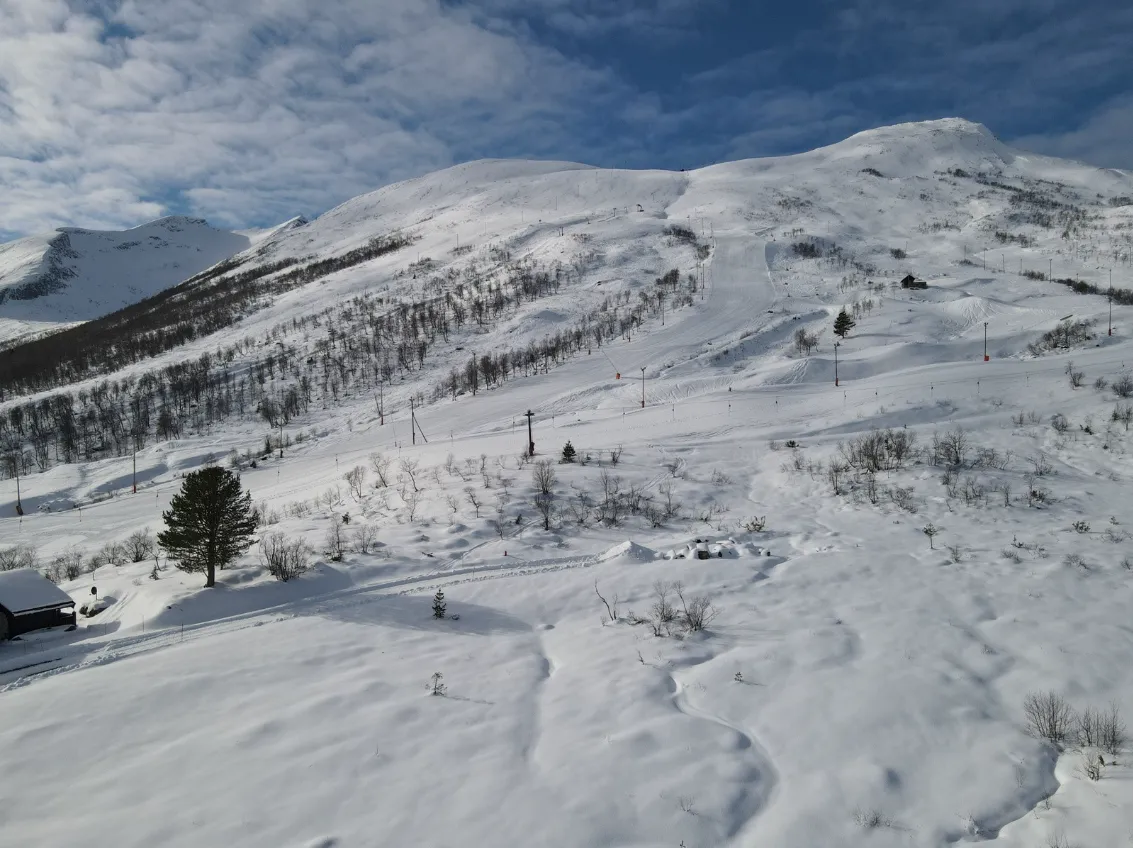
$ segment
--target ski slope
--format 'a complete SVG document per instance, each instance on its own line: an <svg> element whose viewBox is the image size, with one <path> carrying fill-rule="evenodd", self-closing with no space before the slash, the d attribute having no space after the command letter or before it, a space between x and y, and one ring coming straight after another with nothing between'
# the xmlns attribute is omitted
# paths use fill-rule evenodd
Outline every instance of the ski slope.
<svg viewBox="0 0 1133 848"><path fill-rule="evenodd" d="M470 353L538 336L579 314L605 289L644 286L670 266L694 271L689 251L661 238L668 224L690 226L711 248L695 303L536 375L416 408L419 434L411 438L407 398L416 381L387 388L384 425L370 396L352 397L287 425L306 438L240 472L273 531L308 540L314 567L289 584L270 579L253 548L209 590L163 560L105 565L62 586L79 600L96 588L108 606L73 633L43 632L0 646L0 753L17 779L6 784L3 837L17 844L389 846L948 846L1125 845L1133 837L1131 753L1049 745L1025 732L1024 697L1051 689L1079 708L1114 705L1133 717L1131 593L1133 444L1113 382L1133 370L1129 307L1115 306L1110 336L1106 302L1018 272L1058 265L1083 278L1133 288L1133 273L1118 257L1128 209L1097 203L1092 226L1074 237L1016 224L1034 243L987 244L1015 206L944 172L995 165L999 179L1065 179L1084 194L1127 193L1129 178L1006 149L976 125L950 121L880 129L800 157L723 165L687 174L607 172L559 163L475 163L385 189L259 243L274 255L338 252L402 221L417 222L413 256L385 257L283 296L233 330L248 335L364 291L409 292L416 254L463 269L451 245L495 243L567 263L579 248L604 255L553 295L484 331L455 337L415 380L426 383ZM20 480L25 517L13 517L14 481L0 481L0 545L34 545L42 565L76 545L87 555L146 526L156 530L183 473L262 445L267 426L251 416L138 451L136 495L131 456L53 467ZM830 481L843 445L879 427L914 434L924 452L899 469ZM703 633L655 637L646 624L657 581L678 581L720 609ZM656 523L628 510L616 523L576 518L581 492L600 502L606 474L660 505L675 497L680 512ZM524 452L529 408L538 458L557 459L567 439L589 463L555 464L558 516L543 530ZM1036 356L1026 347L1066 315L1100 320L1089 342ZM789 246L805 237L826 239L877 265L871 287L838 261L800 257ZM961 429L970 445L952 475L931 457L932 442ZM378 450L392 460L384 487L371 469L359 495L342 478ZM834 386L833 313L872 299L840 346ZM339 562L327 556L326 534L337 525L354 545ZM960 229L918 230L920 224L980 206ZM930 280L929 290L905 291L892 285L908 267ZM809 357L791 345L799 327L821 336ZM677 557L699 538L719 555L705 561ZM158 358L169 362L217 347L213 338ZM450 618L431 618L435 591L443 589ZM378 542L362 553L357 527L373 527ZM1095 782L1084 767L1101 753L1107 764ZM444 696L427 693L432 673L443 673Z"/></svg>

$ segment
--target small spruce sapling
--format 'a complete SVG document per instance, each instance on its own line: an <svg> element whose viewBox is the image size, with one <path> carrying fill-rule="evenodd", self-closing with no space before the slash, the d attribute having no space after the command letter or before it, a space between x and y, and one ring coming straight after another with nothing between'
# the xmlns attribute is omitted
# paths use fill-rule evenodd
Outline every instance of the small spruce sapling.
<svg viewBox="0 0 1133 848"><path fill-rule="evenodd" d="M446 610L447 608L443 591L442 589L438 588L433 600L432 610L434 619L444 619L446 616Z"/></svg>
<svg viewBox="0 0 1133 848"><path fill-rule="evenodd" d="M443 674L439 672L435 672L431 678L431 683L429 687L432 695L437 696L442 696L446 694L447 690L447 686L442 683L443 678Z"/></svg>
<svg viewBox="0 0 1133 848"><path fill-rule="evenodd" d="M930 523L924 527L922 531L928 538L930 543L930 550L934 549L933 540L938 533L938 529L932 524Z"/></svg>
<svg viewBox="0 0 1133 848"><path fill-rule="evenodd" d="M561 459L563 463L574 463L577 453L570 441L567 441L562 450Z"/></svg>

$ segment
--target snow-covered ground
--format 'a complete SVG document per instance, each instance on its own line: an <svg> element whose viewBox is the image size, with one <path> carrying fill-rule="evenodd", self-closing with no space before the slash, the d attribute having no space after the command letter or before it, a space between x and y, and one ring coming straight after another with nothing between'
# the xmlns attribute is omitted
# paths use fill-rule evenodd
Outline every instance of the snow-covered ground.
<svg viewBox="0 0 1133 848"><path fill-rule="evenodd" d="M378 192L260 243L280 255L349 249L399 220L419 231L422 256L447 256L456 238L481 248L489 238L569 262L558 228L586 230L587 248L624 258L609 286L646 282L682 258L678 248L654 242L663 225L682 222L711 243L703 298L637 334L500 388L425 406L418 418L429 442L411 439L407 409L391 403L383 426L368 396L288 425L307 438L241 474L275 531L304 538L318 551L312 571L285 585L265 575L254 548L210 590L164 562L106 565L63 586L80 601L96 590L108 607L72 633L44 632L0 646L0 754L7 766L0 843L116 845L757 846L1127 845L1133 842L1133 782L1128 745L1092 781L1084 766L1098 751L1056 750L1025 733L1024 697L1052 689L1078 708L1116 705L1133 718L1131 593L1133 444L1111 383L1133 367L1128 307L1116 307L1109 337L1105 300L1021 276L1019 268L1067 274L1133 288L1133 275L1120 258L1129 207L1104 207L1073 237L1013 223L1034 240L979 255L1012 207L948 172L990 163L998 181L1056 179L1083 195L1133 195L1131 177L1009 151L973 124L884 128L805 156L725 165L686 174L606 172L552 163L475 163ZM42 563L77 547L88 554L147 526L155 531L183 472L262 445L267 426L250 420L140 451L135 495L130 458L55 467L20 481L26 517L0 517L0 541L34 546ZM685 597L708 596L719 611L703 633L656 637L645 623L658 581L683 583ZM870 480L838 465L839 448L880 427L915 434L921 453ZM587 463L555 464L558 514L544 531L524 451L531 408L537 457L557 458L568 439ZM587 287L614 275L595 266L555 301L480 342L495 346L585 308ZM601 503L604 476L677 515L579 522L583 500ZM322 304L404 280L404 255L331 277L314 291ZM1094 339L1069 351L1032 356L1026 346L1069 314L1101 319ZM312 308L312 291L299 289L246 321L241 336ZM806 258L789 247L803 238L840 244L870 275L836 257ZM969 444L957 469L932 462L932 442L962 431ZM831 317L858 301L858 324L837 349L837 388ZM339 563L323 554L332 525L355 547ZM799 327L820 333L819 349L805 357L790 342ZM932 285L908 292L891 285L910 269ZM358 464L369 469L360 495L343 478ZM368 459L375 450L390 460L384 487ZM432 619L432 596L443 588L450 618ZM0 507L12 516L14 481L1 482ZM359 527L372 528L378 541L360 553ZM443 674L444 697L427 693L434 672ZM702 539L710 559L683 556Z"/></svg>

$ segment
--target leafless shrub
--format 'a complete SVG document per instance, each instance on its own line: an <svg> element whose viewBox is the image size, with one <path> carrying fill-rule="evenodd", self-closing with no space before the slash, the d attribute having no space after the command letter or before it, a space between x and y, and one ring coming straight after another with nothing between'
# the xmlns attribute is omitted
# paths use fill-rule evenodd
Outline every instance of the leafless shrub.
<svg viewBox="0 0 1133 848"><path fill-rule="evenodd" d="M281 531L264 535L260 542L260 552L261 560L269 573L278 580L286 582L300 575L309 567L310 549L302 538L290 540ZM333 528L339 528L336 523Z"/></svg>
<svg viewBox="0 0 1133 848"><path fill-rule="evenodd" d="M803 355L808 355L819 345L819 339L817 334L808 333L805 328L800 328L795 333L793 338L796 351Z"/></svg>
<svg viewBox="0 0 1133 848"><path fill-rule="evenodd" d="M369 455L370 465L376 476L380 487L386 487L389 485L388 480L388 470L392 460L379 452L374 452Z"/></svg>
<svg viewBox="0 0 1133 848"><path fill-rule="evenodd" d="M684 812L691 815L696 815L695 804L695 799L691 796L681 796L678 800L680 809Z"/></svg>
<svg viewBox="0 0 1133 848"><path fill-rule="evenodd" d="M1123 424L1127 433L1131 422L1133 422L1133 404L1116 404L1111 414L1111 420L1114 422L1119 422Z"/></svg>
<svg viewBox="0 0 1133 848"><path fill-rule="evenodd" d="M532 469L532 479L538 493L544 495L550 495L557 480L557 475L551 460L544 459L536 462Z"/></svg>
<svg viewBox="0 0 1133 848"><path fill-rule="evenodd" d="M666 461L663 465L673 478L684 478L686 465L684 458L677 458Z"/></svg>
<svg viewBox="0 0 1133 848"><path fill-rule="evenodd" d="M335 562L343 561L342 560L347 549L347 544L346 533L341 522L334 520L328 528L325 538L325 551L327 558Z"/></svg>
<svg viewBox="0 0 1133 848"><path fill-rule="evenodd" d="M1011 487L1009 483L1005 482L999 485L997 490L1002 494L1004 507L1010 507L1011 503Z"/></svg>
<svg viewBox="0 0 1133 848"><path fill-rule="evenodd" d="M1069 739L1075 725L1075 716L1074 711L1062 696L1052 691L1042 693L1032 693L1026 696L1024 702L1025 730L1029 735L1046 740L1060 750Z"/></svg>
<svg viewBox="0 0 1133 848"><path fill-rule="evenodd" d="M756 533L763 531L766 525L766 516L754 516L744 523L743 528L748 532Z"/></svg>
<svg viewBox="0 0 1133 848"><path fill-rule="evenodd" d="M713 605L707 596L697 596L686 599L682 584L678 582L671 586L681 604L681 608L676 615L682 628L687 632L700 632L718 616L719 612Z"/></svg>
<svg viewBox="0 0 1133 848"><path fill-rule="evenodd" d="M400 472L399 477L403 475L403 479L408 481L414 493L419 492L420 490L417 483L417 479L420 464L419 460L412 460L404 457L399 463Z"/></svg>
<svg viewBox="0 0 1133 848"><path fill-rule="evenodd" d="M610 450L610 461L611 465L616 465L619 463L623 450L621 446Z"/></svg>
<svg viewBox="0 0 1133 848"><path fill-rule="evenodd" d="M568 502L567 508L571 518L578 526L584 527L591 517L593 506L587 492L579 491L572 500Z"/></svg>
<svg viewBox="0 0 1133 848"><path fill-rule="evenodd" d="M471 487L466 487L464 491L466 498L475 511L475 517L479 518L479 511L482 503L476 491Z"/></svg>
<svg viewBox="0 0 1133 848"><path fill-rule="evenodd" d="M557 512L555 496L551 493L537 493L533 499L533 503L536 511L542 520L542 525L543 529L549 531L552 527L552 522Z"/></svg>
<svg viewBox="0 0 1133 848"><path fill-rule="evenodd" d="M1069 430L1070 424L1067 418L1062 413L1055 413L1050 420L1051 427L1058 433L1064 433Z"/></svg>
<svg viewBox="0 0 1133 848"><path fill-rule="evenodd" d="M653 584L653 602L650 607L648 621L654 636L660 637L670 635L677 617L677 613L671 601L672 589L670 585L662 581L658 581Z"/></svg>
<svg viewBox="0 0 1133 848"><path fill-rule="evenodd" d="M369 554L374 547L378 537L377 529L374 525L366 524L360 524L355 526L354 533L355 549L362 554Z"/></svg>
<svg viewBox="0 0 1133 848"><path fill-rule="evenodd" d="M966 432L961 428L957 427L942 436L934 432L932 447L932 458L933 464L944 464L954 467L961 467L966 463L968 451L971 449L970 440Z"/></svg>
<svg viewBox="0 0 1133 848"><path fill-rule="evenodd" d="M618 621L617 607L619 600L619 596L615 593L612 606L600 592L596 580L594 586L596 593L606 609L609 623Z"/></svg>
<svg viewBox="0 0 1133 848"><path fill-rule="evenodd" d="M965 505L970 506L986 501L986 488L981 481L975 478L966 477L959 489L959 494Z"/></svg>
<svg viewBox="0 0 1133 848"><path fill-rule="evenodd" d="M601 470L599 477L599 483L602 499L598 507L602 521L609 526L619 526L623 515L624 500L621 496L621 479L612 475L605 469Z"/></svg>
<svg viewBox="0 0 1133 848"><path fill-rule="evenodd" d="M720 486L729 484L733 481L726 473L713 469L711 477L711 480L714 485Z"/></svg>
<svg viewBox="0 0 1133 848"><path fill-rule="evenodd" d="M1104 391L1108 386L1108 382L1105 377L1099 376L1095 381L1093 385L1096 390L1100 391Z"/></svg>
<svg viewBox="0 0 1133 848"><path fill-rule="evenodd" d="M853 814L853 821L860 827L867 830L872 830L880 828L888 828L893 826L893 822L891 818L887 817L880 811L876 809L868 809L856 808Z"/></svg>
<svg viewBox="0 0 1133 848"><path fill-rule="evenodd" d="M403 500L405 505L407 517L410 523L415 522L417 511L423 498L418 490L412 491L407 491L403 493Z"/></svg>
<svg viewBox="0 0 1133 848"><path fill-rule="evenodd" d="M831 459L826 471L826 476L834 495L839 495L843 493L843 484L845 476L849 470L849 466L843 461L836 459Z"/></svg>
<svg viewBox="0 0 1133 848"><path fill-rule="evenodd" d="M348 485L348 487L355 500L360 502L363 496L363 490L366 473L365 467L361 465L357 465L343 476Z"/></svg>
<svg viewBox="0 0 1133 848"><path fill-rule="evenodd" d="M1004 558L1008 559L1016 564L1020 564L1022 562L1022 558L1018 551L1012 548L1004 548L1001 553Z"/></svg>
<svg viewBox="0 0 1133 848"><path fill-rule="evenodd" d="M1115 544L1123 543L1127 539L1127 535L1122 531L1118 531L1109 526L1103 534L1103 538L1108 542Z"/></svg>
<svg viewBox="0 0 1133 848"><path fill-rule="evenodd" d="M859 471L868 472L892 471L901 469L906 462L916 454L916 433L903 429L872 430L839 446L840 452L846 464Z"/></svg>
<svg viewBox="0 0 1133 848"><path fill-rule="evenodd" d="M126 555L132 563L145 561L151 558L156 547L156 540L148 527L129 535L123 545Z"/></svg>
<svg viewBox="0 0 1133 848"><path fill-rule="evenodd" d="M919 511L915 500L913 487L906 487L894 486L888 490L888 494L893 504L902 510L911 514L915 514Z"/></svg>
<svg viewBox="0 0 1133 848"><path fill-rule="evenodd" d="M666 519L666 513L664 508L655 504L651 500L644 505L643 514L652 529L660 528L664 526Z"/></svg>
<svg viewBox="0 0 1133 848"><path fill-rule="evenodd" d="M1075 520L1072 525L1072 529L1079 534L1085 534L1090 532L1090 524L1083 520Z"/></svg>
<svg viewBox="0 0 1133 848"><path fill-rule="evenodd" d="M1080 388L1085 378L1085 372L1075 369L1072 361L1067 363L1065 370L1072 388Z"/></svg>
<svg viewBox="0 0 1133 848"><path fill-rule="evenodd" d="M1064 566L1086 572L1090 570L1089 566L1082 556L1076 553L1067 553L1062 561Z"/></svg>
<svg viewBox="0 0 1133 848"><path fill-rule="evenodd" d="M950 545L946 547L950 556L950 561L954 564L959 564L962 560L962 551L960 547L956 545Z"/></svg>
<svg viewBox="0 0 1133 848"><path fill-rule="evenodd" d="M1127 374L1124 374L1111 382L1111 390L1119 397L1125 399L1133 397L1133 377Z"/></svg>

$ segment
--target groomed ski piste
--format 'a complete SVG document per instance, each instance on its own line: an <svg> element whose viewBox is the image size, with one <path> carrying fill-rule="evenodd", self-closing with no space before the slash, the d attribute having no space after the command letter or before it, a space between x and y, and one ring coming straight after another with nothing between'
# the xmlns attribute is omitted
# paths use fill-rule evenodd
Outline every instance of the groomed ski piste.
<svg viewBox="0 0 1133 848"><path fill-rule="evenodd" d="M385 395L384 423L368 394L288 424L305 439L260 457L268 425L250 418L148 446L137 454L137 494L130 456L53 467L20 480L25 517L14 517L15 481L0 481L0 546L34 546L41 565L73 548L89 553L160 521L184 473L250 449L260 458L240 476L270 522L260 529L309 542L313 568L286 584L271 579L254 547L210 589L164 560L105 565L61 586L83 604L95 587L104 609L71 633L46 630L0 646L0 752L7 776L0 811L2 845L203 846L792 846L1119 846L1133 842L1133 752L1054 744L1028 734L1023 704L1029 694L1056 691L1076 709L1118 706L1132 722L1133 440L1114 381L1133 371L1130 311L1097 298L1018 271L1042 270L1133 289L1128 262L1102 260L1106 236L1093 236L1094 253L1048 229L977 255L990 202L932 174L997 160L1002 182L1022 174L1072 185L1084 195L1133 195L1131 176L1008 151L979 126L951 121L881 129L804 156L721 165L685 174L608 172L544 163L475 163L357 199L283 238L349 242L377 214L422 220L413 250L283 296L233 331L253 335L307 309L405 278L407 262L495 239L551 254L574 225L590 248L619 260L616 277L596 263L575 283L473 341L479 351L541 335L590 306L590 289L651 280L674 264L704 280L692 304L539 374L418 408L419 431L411 437L407 386ZM656 636L648 622L658 583L680 582L686 598L708 597L717 613L702 632ZM915 436L919 452L872 476L840 463L856 439L884 429ZM867 243L879 245L871 285L791 247L805 239L829 240L861 258ZM553 459L558 510L545 530L525 459L529 409L537 460ZM1098 320L1088 341L1036 355L1027 346L1066 317ZM662 226L687 225L710 250L700 270L687 248L659 240ZM1100 224L1120 250L1131 208L1114 206ZM858 301L857 324L843 341L830 334L835 313ZM339 562L326 553L329 528L339 525L349 546ZM614 481L623 497L617 515L594 516ZM933 440L953 444L961 433L962 457L933 459ZM895 287L905 268L930 282L924 291ZM809 355L791 341L800 327L820 336ZM465 357L453 349L438 351L438 375ZM193 357L217 344L208 339L162 358ZM358 493L343 478L357 465L368 470ZM436 590L444 590L448 618L432 618ZM384 487L370 461L378 451L388 462ZM444 695L431 695L433 673L443 674ZM568 440L577 460L558 462Z"/></svg>

